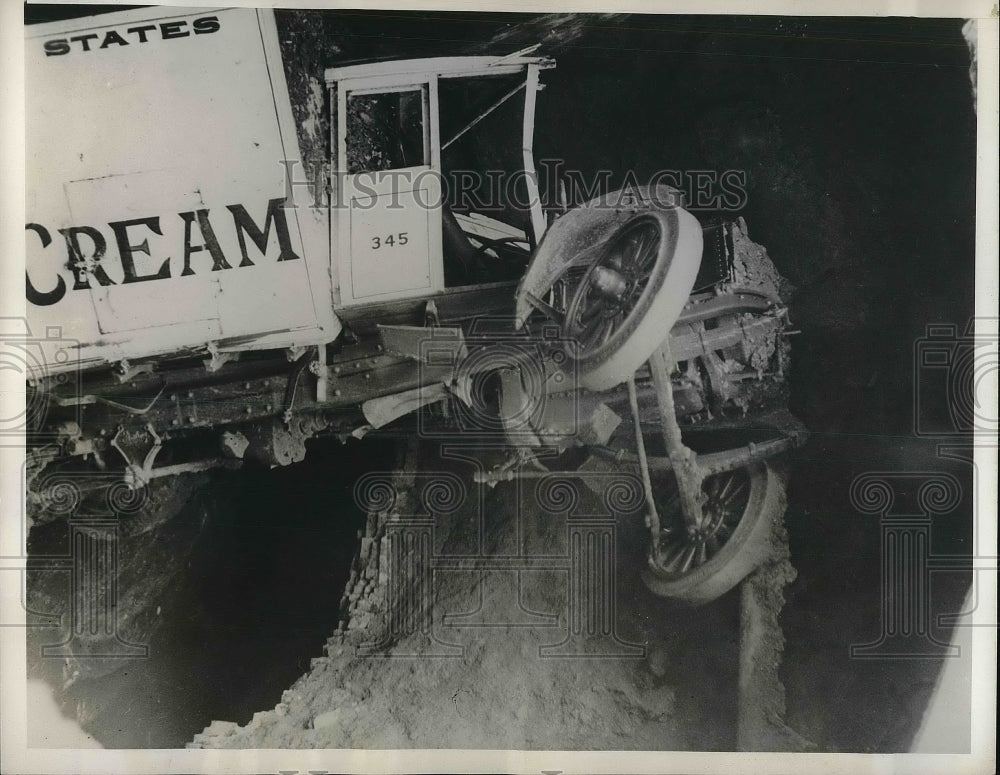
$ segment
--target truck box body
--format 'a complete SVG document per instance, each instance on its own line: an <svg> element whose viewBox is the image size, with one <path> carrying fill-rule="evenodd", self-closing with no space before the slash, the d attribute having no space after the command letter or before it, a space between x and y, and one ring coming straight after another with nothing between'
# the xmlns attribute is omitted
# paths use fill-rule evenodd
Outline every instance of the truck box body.
<svg viewBox="0 0 1000 775"><path fill-rule="evenodd" d="M300 192L298 207L286 207L287 175L301 169L300 154L271 10L151 8L29 27L26 40L26 289L31 332L59 330L79 348L76 363L46 365L49 371L211 349L222 351L294 346L332 341L341 329L332 307L327 215Z"/></svg>

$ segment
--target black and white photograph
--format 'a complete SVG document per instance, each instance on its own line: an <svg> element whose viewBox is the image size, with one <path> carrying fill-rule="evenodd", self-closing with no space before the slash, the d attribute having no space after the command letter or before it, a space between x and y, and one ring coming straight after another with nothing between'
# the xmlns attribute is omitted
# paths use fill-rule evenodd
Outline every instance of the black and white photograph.
<svg viewBox="0 0 1000 775"><path fill-rule="evenodd" d="M998 364L997 8L986 3L640 3L626 8L518 3L292 3L226 6L14 4L4 9L1 497L2 772L548 772L995 772Z"/></svg>

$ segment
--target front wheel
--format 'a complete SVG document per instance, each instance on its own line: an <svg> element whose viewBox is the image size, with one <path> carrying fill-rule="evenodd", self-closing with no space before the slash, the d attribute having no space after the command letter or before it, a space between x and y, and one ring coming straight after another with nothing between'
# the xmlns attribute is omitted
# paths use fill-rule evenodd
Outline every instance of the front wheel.
<svg viewBox="0 0 1000 775"><path fill-rule="evenodd" d="M581 386L592 391L608 390L626 381L665 339L688 299L700 266L702 250L702 233L700 223L689 212L675 208L668 210L653 210L635 215L611 234L587 269L569 302L563 326L564 337L574 343L574 357Z"/></svg>
<svg viewBox="0 0 1000 775"><path fill-rule="evenodd" d="M656 595L699 605L713 601L730 590L767 559L772 552L771 535L773 520L779 518L785 507L785 494L782 482L767 463L755 463L748 466L708 477L704 480L702 513L697 525L689 529L685 524L676 485L658 506L661 528L659 539L652 549L643 578L644 584Z"/></svg>

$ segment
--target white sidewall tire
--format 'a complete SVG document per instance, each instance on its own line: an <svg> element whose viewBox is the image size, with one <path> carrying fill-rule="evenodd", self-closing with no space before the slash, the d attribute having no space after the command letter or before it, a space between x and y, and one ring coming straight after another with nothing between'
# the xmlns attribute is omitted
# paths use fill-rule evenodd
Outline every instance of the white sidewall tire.
<svg viewBox="0 0 1000 775"><path fill-rule="evenodd" d="M786 506L784 487L780 478L766 462L753 464L747 467L750 481L750 493L746 508L737 527L730 538L716 555L689 573L668 578L652 566L646 568L642 575L645 585L656 595L685 602L695 606L709 603L729 591L769 558L773 552L771 535L774 520L780 518Z"/></svg>
<svg viewBox="0 0 1000 775"><path fill-rule="evenodd" d="M701 225L693 215L680 208L644 210L620 226L609 241L613 241L618 233L630 227L636 219L653 217L659 222L662 238L655 266L646 290L619 330L614 332L608 342L591 353L577 358L577 379L583 388L596 392L608 390L626 382L664 341L688 300L700 266L703 245Z"/></svg>

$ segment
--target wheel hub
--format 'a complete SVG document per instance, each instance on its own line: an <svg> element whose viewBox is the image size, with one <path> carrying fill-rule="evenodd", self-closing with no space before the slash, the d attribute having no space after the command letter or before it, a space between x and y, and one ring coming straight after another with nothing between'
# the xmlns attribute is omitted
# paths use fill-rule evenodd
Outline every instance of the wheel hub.
<svg viewBox="0 0 1000 775"><path fill-rule="evenodd" d="M603 298L616 302L620 302L628 290L629 284L623 275L614 269L604 266L596 266L592 276L592 285Z"/></svg>

